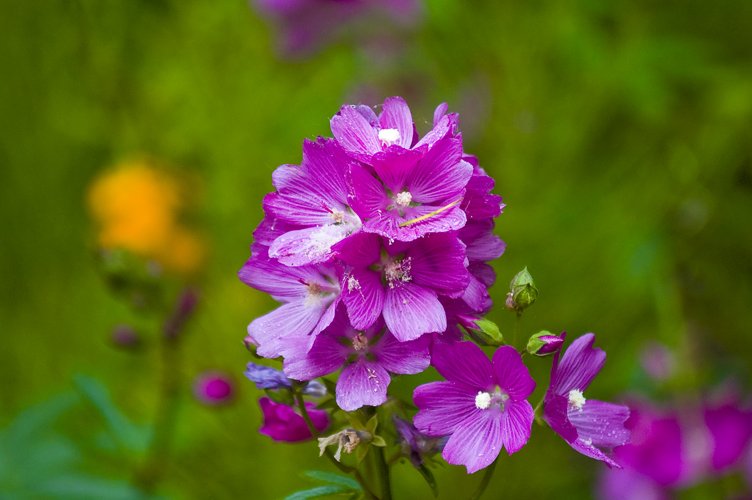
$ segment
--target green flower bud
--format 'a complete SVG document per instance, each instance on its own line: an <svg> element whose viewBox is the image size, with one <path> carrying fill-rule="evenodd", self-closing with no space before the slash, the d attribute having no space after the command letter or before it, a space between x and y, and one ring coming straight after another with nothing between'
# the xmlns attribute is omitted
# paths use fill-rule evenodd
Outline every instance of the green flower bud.
<svg viewBox="0 0 752 500"><path fill-rule="evenodd" d="M526 267L516 274L510 283L510 291L507 298L506 306L520 313L525 309L534 304L538 296L538 291L532 277Z"/></svg>
<svg viewBox="0 0 752 500"><path fill-rule="evenodd" d="M557 335L545 330L543 330L531 336L526 347L528 353L538 356L546 356L558 352L562 347L564 340L563 335Z"/></svg>
<svg viewBox="0 0 752 500"><path fill-rule="evenodd" d="M494 322L484 318L478 318L480 319L475 319L470 323L465 323L463 325L472 339L476 341L479 345L490 346L499 346L504 344L504 338L498 327Z"/></svg>

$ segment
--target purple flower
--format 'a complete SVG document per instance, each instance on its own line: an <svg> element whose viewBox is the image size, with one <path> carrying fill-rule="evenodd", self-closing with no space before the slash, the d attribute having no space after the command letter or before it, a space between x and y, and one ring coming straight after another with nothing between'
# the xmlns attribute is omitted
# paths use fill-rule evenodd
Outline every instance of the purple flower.
<svg viewBox="0 0 752 500"><path fill-rule="evenodd" d="M456 297L462 296L471 279L465 267L465 255L464 246L453 233L439 233L430 235L410 243L396 242L392 244L377 235L360 233L342 242L337 249L346 268L342 280L342 298L353 326L358 329L369 328L382 314L387 327L399 341L413 340L426 333L441 332L447 329L446 315L438 296Z"/></svg>
<svg viewBox="0 0 752 500"><path fill-rule="evenodd" d="M473 473L491 464L497 458L503 446L511 454L521 449L528 441L534 416L533 408L526 399L536 387L517 350L507 345L497 349L491 362L479 347L469 342L449 343L438 343L434 346L432 363L447 381L429 383L416 388L413 395L414 401L419 410L413 422L419 431L430 436L450 435L442 455L448 463L466 466L468 473Z"/></svg>
<svg viewBox="0 0 752 500"><path fill-rule="evenodd" d="M710 464L714 472L722 472L738 464L747 448L752 444L752 410L741 408L737 401L729 401L719 405L708 405L703 410L703 419L711 438L711 444Z"/></svg>
<svg viewBox="0 0 752 500"><path fill-rule="evenodd" d="M316 142L306 141L303 146L303 160L301 166L283 165L277 168L272 177L277 191L266 196L264 206L267 216L292 226L277 237L270 243L269 257L277 259L285 265L296 266L326 261L331 257L331 246L360 229L361 221L348 205L348 188L346 184L345 175L353 161L349 159L333 140L320 138Z"/></svg>
<svg viewBox="0 0 752 500"><path fill-rule="evenodd" d="M583 394L605 363L606 353L600 349L592 348L595 337L591 332L575 340L560 359L560 353L555 354L551 374L551 382L545 396L543 418L573 449L586 456L602 461L611 467L621 467L609 455L611 449L629 442L630 432L623 426L629 415L629 410L626 406L586 399Z"/></svg>
<svg viewBox="0 0 752 500"><path fill-rule="evenodd" d="M400 153L410 149L414 149L423 152L439 140L446 137L456 135L457 114L443 115L434 122L434 128L419 141L410 110L405 100L400 97L390 97L384 100L381 114L377 116L370 107L363 105L344 105L330 122L333 135L346 152L359 161L371 165L377 154L389 151ZM392 169L400 166L395 164Z"/></svg>
<svg viewBox="0 0 752 500"><path fill-rule="evenodd" d="M339 407L346 411L353 411L365 405L378 406L386 402L391 373L400 374L416 374L426 369L430 362L428 337L406 342L398 342L391 333L383 328L383 323L377 322L364 331L353 328L348 322L345 314L341 311L330 326L318 336L309 351L305 339L297 342L297 349L291 349L285 360L284 370L289 377L298 380L310 380L336 371L343 368L336 385L336 400Z"/></svg>
<svg viewBox="0 0 752 500"><path fill-rule="evenodd" d="M438 141L427 152L424 146L416 150L408 150L392 147L373 156L373 168L355 165L349 170L350 204L363 221L363 230L401 241L411 241L427 234L461 229L466 224L466 216L460 205L473 170L470 164L462 160L462 138L447 137Z"/></svg>
<svg viewBox="0 0 752 500"><path fill-rule="evenodd" d="M194 385L194 393L197 399L203 403L209 405L218 405L226 403L231 400L234 394L234 387L232 381L227 375L217 372L208 372L199 376Z"/></svg>
<svg viewBox="0 0 752 500"><path fill-rule="evenodd" d="M239 278L250 286L270 294L277 300L284 303L279 308L253 321L248 327L248 334L258 347L258 354L265 357L277 357L283 354L288 344L287 339L308 336L311 343L316 335L330 324L340 299L338 280L334 269L326 265L311 265L295 267L287 267L261 253L253 256L239 271Z"/></svg>
<svg viewBox="0 0 752 500"><path fill-rule="evenodd" d="M265 397L258 400L263 414L264 420L259 432L270 437L275 441L292 442L304 441L313 437L303 417L293 408L287 405L275 402ZM329 427L329 417L326 411L316 409L314 404L306 402L306 408L314 427L318 432L322 432Z"/></svg>

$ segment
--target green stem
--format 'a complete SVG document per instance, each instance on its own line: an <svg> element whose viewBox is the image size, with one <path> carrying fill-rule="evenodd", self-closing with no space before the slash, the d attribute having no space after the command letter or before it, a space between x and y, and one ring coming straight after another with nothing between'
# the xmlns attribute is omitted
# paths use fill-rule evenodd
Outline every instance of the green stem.
<svg viewBox="0 0 752 500"><path fill-rule="evenodd" d="M379 477L380 487L382 495L381 500L391 500L392 496L391 491L390 470L385 458L385 454L383 448L372 447L372 449L376 455L376 461L378 477Z"/></svg>
<svg viewBox="0 0 752 500"><path fill-rule="evenodd" d="M178 343L175 338L162 337L160 344L160 351L162 375L157 413L154 421L152 438L147 455L142 465L135 473L134 483L138 489L147 494L152 494L163 475L168 461L177 412L180 386L180 352Z"/></svg>
<svg viewBox="0 0 752 500"><path fill-rule="evenodd" d="M342 472L346 474L352 473L361 486L366 498L370 500L377 500L378 498L369 488L365 479L357 469L346 465L337 460L329 449L325 449L324 454L330 461L330 462ZM314 438L318 438L320 434L313 423L306 408L302 393L297 389L293 389L294 393L294 397L299 411Z"/></svg>
<svg viewBox="0 0 752 500"><path fill-rule="evenodd" d="M521 319L522 315L520 311L516 313L515 321L513 329L513 340L512 344L516 349L517 347L517 342L518 334L520 327Z"/></svg>
<svg viewBox="0 0 752 500"><path fill-rule="evenodd" d="M470 500L478 500L482 495L486 489L492 477L495 470L498 459L497 459L488 467L486 469L480 483L478 487L475 491L470 498Z"/></svg>

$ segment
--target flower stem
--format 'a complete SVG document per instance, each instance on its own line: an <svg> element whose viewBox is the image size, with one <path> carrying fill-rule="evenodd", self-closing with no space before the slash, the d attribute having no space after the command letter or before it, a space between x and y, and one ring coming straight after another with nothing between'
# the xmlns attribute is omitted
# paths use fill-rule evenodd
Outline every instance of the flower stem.
<svg viewBox="0 0 752 500"><path fill-rule="evenodd" d="M372 449L376 455L376 462L382 496L380 500L391 500L390 468L386 461L383 448L372 447Z"/></svg>
<svg viewBox="0 0 752 500"><path fill-rule="evenodd" d="M470 500L478 500L482 495L485 491L492 477L495 470L498 459L497 457L486 469L480 483L475 491L470 498Z"/></svg>
<svg viewBox="0 0 752 500"><path fill-rule="evenodd" d="M324 453L330 461L336 467L342 472L346 474L352 473L361 486L366 498L370 500L378 498L369 488L362 474L355 468L346 465L337 460L329 449L325 449ZM314 438L318 438L320 434L313 423L307 410L303 396L299 389L293 389L294 393L294 397L299 411Z"/></svg>

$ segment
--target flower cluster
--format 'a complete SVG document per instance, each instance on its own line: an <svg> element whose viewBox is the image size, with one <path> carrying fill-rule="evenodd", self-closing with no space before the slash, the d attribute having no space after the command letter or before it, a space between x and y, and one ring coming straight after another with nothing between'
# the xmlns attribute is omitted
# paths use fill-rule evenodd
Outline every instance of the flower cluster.
<svg viewBox="0 0 752 500"><path fill-rule="evenodd" d="M245 283L282 301L282 306L250 323L248 333L261 357L284 357L286 374L296 380L307 380L343 369L337 388L337 404L347 412L365 405L377 406L385 402L391 374L415 374L430 366L429 346L433 335L458 339L460 317L479 317L491 307L488 289L496 277L487 262L500 256L505 244L493 234L494 218L502 212L501 197L490 193L495 182L480 168L475 158L464 153L456 115L447 113L445 104L436 109L433 129L419 138L406 101L396 97L385 100L380 115L367 106L344 106L330 122L334 137L304 142L302 165L281 165L272 176L276 190L264 199L265 218L257 229L251 257L238 274Z"/></svg>
<svg viewBox="0 0 752 500"><path fill-rule="evenodd" d="M493 463L503 447L510 455L527 444L536 412L528 400L536 386L517 349L503 344L490 360L478 345L463 340L465 331L480 344L498 346L504 342L498 327L484 317L492 305L488 290L496 276L488 262L501 256L506 246L492 231L503 208L500 196L491 193L495 183L472 156L465 153L457 115L448 113L444 103L435 110L432 129L420 137L404 99L393 97L386 99L379 115L367 106L345 106L330 120L333 137L304 142L302 164L278 166L272 177L276 190L264 198L265 217L256 230L250 258L238 273L242 281L280 301L280 307L250 323L246 342L260 357L282 358L284 373L250 363L247 376L263 389L290 389L297 402L297 411L287 402L283 408L261 400L267 421L289 422L289 436L276 427L272 437L310 438L319 428L309 421L307 433L300 430L309 404L303 401L305 382L339 372L337 383L326 381L332 394L310 411L320 412L322 407L349 413L350 426L319 441L321 450L337 445L333 458L370 446L388 446L376 432L379 415L374 411L354 413L363 407L378 407L389 401L388 390L392 375L417 374L432 364L446 380L417 387L412 397L419 410L412 426L403 407L381 411L390 415L404 455L425 475L429 474L422 459L440 451L448 463L465 465L470 474ZM611 450L627 442L630 434L623 426L630 412L623 406L586 399L583 393L605 362L605 352L593 347L594 334L587 334L575 340L560 359L565 336L543 331L530 338L527 350L537 358L553 354L552 381L540 405L540 418L578 452L616 467ZM526 268L510 284L510 300L518 316L536 301L538 290Z"/></svg>

